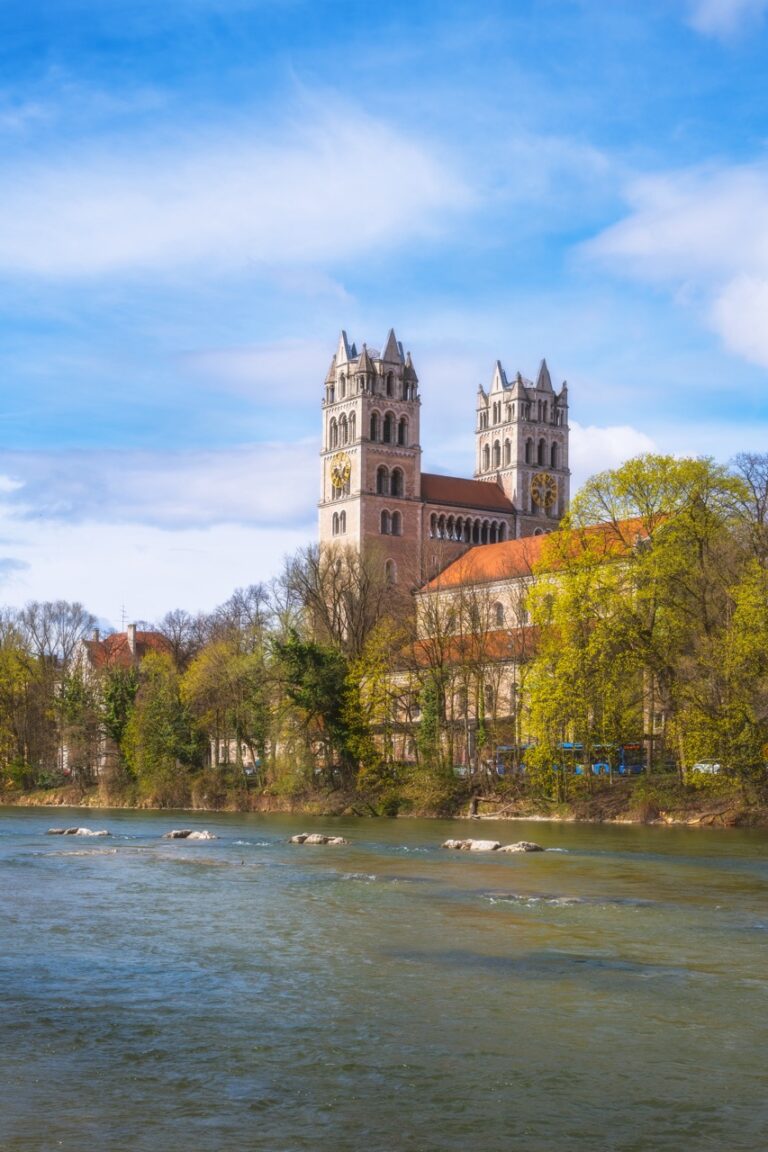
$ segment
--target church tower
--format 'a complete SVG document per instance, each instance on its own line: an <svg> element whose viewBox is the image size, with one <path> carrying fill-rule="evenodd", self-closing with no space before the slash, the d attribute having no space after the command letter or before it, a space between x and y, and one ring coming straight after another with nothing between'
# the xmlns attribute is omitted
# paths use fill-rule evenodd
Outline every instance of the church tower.
<svg viewBox="0 0 768 1152"><path fill-rule="evenodd" d="M554 391L546 360L542 360L535 384L518 374L512 382L508 381L501 363L497 360L489 392L478 388L476 442L476 480L496 480L514 505L517 513L517 536L524 536L553 530L569 506L570 492L568 405L567 384L563 383L559 392Z"/></svg>
<svg viewBox="0 0 768 1152"><path fill-rule="evenodd" d="M382 352L364 345L359 353L343 331L326 377L323 405L323 428L321 496L319 504L320 542L350 545L364 553L376 547L394 580L398 578L398 569L410 569L418 555L421 532L421 462L418 379L411 360L391 329Z"/></svg>

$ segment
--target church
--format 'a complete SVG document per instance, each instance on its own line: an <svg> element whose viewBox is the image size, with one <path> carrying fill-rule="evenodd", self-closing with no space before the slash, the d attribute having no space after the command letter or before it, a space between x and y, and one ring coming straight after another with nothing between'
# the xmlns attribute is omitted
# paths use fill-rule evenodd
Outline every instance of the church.
<svg viewBox="0 0 768 1152"><path fill-rule="evenodd" d="M488 389L478 385L475 422L475 471L472 479L422 471L420 432L421 387L412 359L391 329L382 351L363 344L360 352L343 331L326 376L322 405L321 488L319 507L320 545L334 543L351 546L369 558L380 557L390 581L419 587L472 547L545 534L557 525L569 506L569 437L567 384L555 389L544 359L533 382L517 372L511 381L497 360Z"/></svg>

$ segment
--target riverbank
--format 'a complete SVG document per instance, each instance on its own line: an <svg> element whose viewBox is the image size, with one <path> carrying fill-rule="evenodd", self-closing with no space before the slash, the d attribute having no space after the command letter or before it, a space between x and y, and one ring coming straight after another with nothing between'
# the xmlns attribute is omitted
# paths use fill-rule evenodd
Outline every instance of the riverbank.
<svg viewBox="0 0 768 1152"><path fill-rule="evenodd" d="M471 817L479 821L539 821L706 827L768 827L768 803L759 795L749 797L741 786L722 780L702 781L700 785L682 785L677 781L652 778L638 781L623 780L578 794L562 802L527 796L458 794L439 805L401 803L381 810L366 797L338 790L330 792L319 791L288 795L252 790L217 796L214 802L196 797L196 802L161 804L137 798L96 785L87 789L72 785L26 792L8 790L0 793L1 805L28 807L108 808L140 811L178 808L193 811L330 816L445 818Z"/></svg>

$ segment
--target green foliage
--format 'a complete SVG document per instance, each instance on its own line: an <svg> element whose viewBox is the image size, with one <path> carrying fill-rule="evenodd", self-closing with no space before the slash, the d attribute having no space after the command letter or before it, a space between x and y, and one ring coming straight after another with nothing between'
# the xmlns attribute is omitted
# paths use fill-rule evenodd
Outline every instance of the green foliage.
<svg viewBox="0 0 768 1152"><path fill-rule="evenodd" d="M150 652L142 662L140 680L134 706L124 730L123 749L126 760L137 779L143 794L161 804L171 805L185 802L188 796L189 768L201 760L201 747L193 729L191 718L180 697L180 678L170 655Z"/></svg>
<svg viewBox="0 0 768 1152"><path fill-rule="evenodd" d="M107 670L101 682L102 717L105 731L118 747L122 744L124 733L132 713L139 685L138 669L114 667Z"/></svg>

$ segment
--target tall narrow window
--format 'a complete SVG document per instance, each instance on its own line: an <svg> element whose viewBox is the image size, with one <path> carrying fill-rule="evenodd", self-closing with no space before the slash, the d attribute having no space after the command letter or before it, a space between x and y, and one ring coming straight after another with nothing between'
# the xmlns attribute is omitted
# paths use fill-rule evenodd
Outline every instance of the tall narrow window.
<svg viewBox="0 0 768 1152"><path fill-rule="evenodd" d="M483 449L483 471L488 471L490 468L490 447L486 444Z"/></svg>
<svg viewBox="0 0 768 1152"><path fill-rule="evenodd" d="M383 427L383 441L386 443L392 443L394 440L394 417L391 413L387 413L384 418Z"/></svg>
<svg viewBox="0 0 768 1152"><path fill-rule="evenodd" d="M532 459L533 447L532 441L530 438L526 440L525 447L525 463L528 464L532 463Z"/></svg>
<svg viewBox="0 0 768 1152"><path fill-rule="evenodd" d="M550 458L550 467L554 469L558 467L558 444L553 443L551 447Z"/></svg>
<svg viewBox="0 0 768 1152"><path fill-rule="evenodd" d="M402 534L402 517L400 511L396 511L392 514L391 521L391 531L392 535L399 536Z"/></svg>
<svg viewBox="0 0 768 1152"><path fill-rule="evenodd" d="M545 459L546 447L544 439L540 439L538 443L537 457L537 461L538 465L545 465Z"/></svg>
<svg viewBox="0 0 768 1152"><path fill-rule="evenodd" d="M340 534L346 534L346 512L342 511L339 516L339 530Z"/></svg>
<svg viewBox="0 0 768 1152"><path fill-rule="evenodd" d="M408 440L408 425L407 420L404 416L398 423L398 429L397 442L399 446L407 446Z"/></svg>
<svg viewBox="0 0 768 1152"><path fill-rule="evenodd" d="M370 419L370 441L378 441L380 434L379 430L380 428L380 420L378 412L373 412Z"/></svg>
<svg viewBox="0 0 768 1152"><path fill-rule="evenodd" d="M387 510L381 512L380 525L380 530L381 534L391 534L391 519L390 514Z"/></svg>
<svg viewBox="0 0 768 1152"><path fill-rule="evenodd" d="M396 468L391 472L390 487L390 495L399 497L403 496L404 490L404 484L403 473L401 469Z"/></svg>
<svg viewBox="0 0 768 1152"><path fill-rule="evenodd" d="M500 442L496 440L493 446L493 460L494 468L499 468L501 464L501 449Z"/></svg>
<svg viewBox="0 0 768 1152"><path fill-rule="evenodd" d="M389 476L388 469L382 465L377 469L376 478L376 491L378 495L385 495L389 494Z"/></svg>
<svg viewBox="0 0 768 1152"><path fill-rule="evenodd" d="M504 465L507 466L511 463L511 443L508 438L504 443Z"/></svg>

